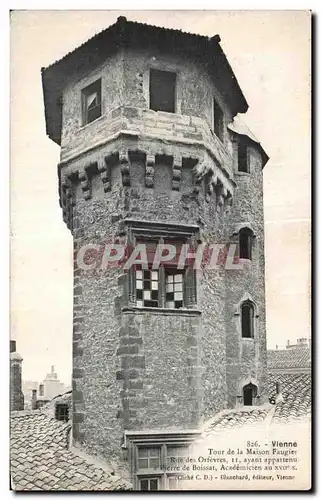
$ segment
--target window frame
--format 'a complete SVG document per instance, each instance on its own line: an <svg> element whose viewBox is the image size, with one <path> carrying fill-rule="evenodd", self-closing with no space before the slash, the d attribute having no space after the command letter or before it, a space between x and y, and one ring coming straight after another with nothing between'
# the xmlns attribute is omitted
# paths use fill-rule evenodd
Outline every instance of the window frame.
<svg viewBox="0 0 321 500"><path fill-rule="evenodd" d="M92 123L98 119L102 116L102 79L101 77L96 80L82 89L81 92L81 98L82 120L82 127ZM99 99L98 105L94 106L100 109L99 115L89 121L88 117L88 107L87 103L88 97L94 93L96 91Z"/></svg>
<svg viewBox="0 0 321 500"><path fill-rule="evenodd" d="M247 300L242 303L240 308L241 324L241 335L242 339L253 339L254 337L254 331L255 327L254 323L255 319L255 308L254 303L249 300ZM249 324L247 328L249 335L244 335L245 331L244 333L245 328L243 327L244 315L243 311L245 308L250 310L249 316L250 316L249 320Z"/></svg>
<svg viewBox="0 0 321 500"><path fill-rule="evenodd" d="M55 408L55 419L59 421L68 422L70 418L70 409L68 404L66 403L56 403ZM65 418L61 418L61 415L59 415L59 412L62 408L62 406L64 410L66 410L64 414Z"/></svg>
<svg viewBox="0 0 321 500"><path fill-rule="evenodd" d="M250 174L249 152L248 144L247 144L243 141L238 141L237 144L237 173L246 174ZM240 163L240 151L240 150L244 149L241 151L243 154L241 156L242 160ZM245 170L240 168L240 164L241 162Z"/></svg>
<svg viewBox="0 0 321 500"><path fill-rule="evenodd" d="M187 458L190 452L189 449L192 444L192 439L178 440L156 440L154 442L150 441L146 442L141 441L131 444L130 447L134 453L129 455L134 458L131 461L131 468L136 486L139 491L148 491L140 489L140 484L142 480L158 479L159 490L173 490L169 488L169 479L182 474L182 472L167 471L166 468L169 464L167 459L173 456L167 457L167 448L184 448L186 451L185 455L181 455L180 458ZM158 448L160 459L159 469L140 469L138 465L139 463L138 449ZM175 466L173 462L171 466Z"/></svg>
<svg viewBox="0 0 321 500"><path fill-rule="evenodd" d="M165 263L160 265L159 269L154 269L149 266L147 270L136 266L132 273L134 286L135 306L141 308L173 309L177 310L190 308L197 303L196 270L186 267L182 269L178 269L174 266L167 265ZM137 272L143 272L148 270L151 273L158 272L158 306L151 306L137 303L144 300L137 298L137 287L137 281L142 281L137 278ZM171 274L175 275L182 274L182 302L181 307L171 307L167 306L166 290L167 286L166 277ZM142 290L144 295L145 288L143 288ZM195 300L192 299L194 295Z"/></svg>
<svg viewBox="0 0 321 500"><path fill-rule="evenodd" d="M156 222L139 221L130 219L126 219L125 223L127 227L127 242L130 248L135 248L138 242L145 243L156 242L162 244L165 240L166 243L181 244L188 244L194 239L198 240L199 234L199 228L194 226L190 226L178 224L172 224ZM184 297L185 297L182 310L193 309L197 304L197 276L196 271L190 266L186 266L183 270L178 271L185 271ZM124 299L126 306L133 307L137 307L136 302L136 268L139 267L135 265L128 268ZM159 288L161 295L161 302L157 310L172 310L164 306L165 289L164 282L165 267L177 269L176 265L171 265L165 262L159 266L160 282ZM173 309L172 311L180 311L180 309Z"/></svg>
<svg viewBox="0 0 321 500"><path fill-rule="evenodd" d="M177 85L178 75L176 71L172 71L172 70L155 67L150 67L149 69L148 92L148 103L149 109L154 111L157 112L163 112L167 113L176 114L177 112ZM174 75L174 81L173 102L173 111L170 111L162 109L156 109L154 108L158 106L152 106L152 73L156 74L157 73L165 73L169 74Z"/></svg>
<svg viewBox="0 0 321 500"><path fill-rule="evenodd" d="M162 480L161 476L157 475L150 475L152 476L147 475L143 476L139 475L137 478L138 482L138 487L139 485L138 491L160 491L161 489L162 488L158 488L155 490L149 489L149 488L146 490L142 490L140 486L142 481L148 481L150 484L150 481L155 480L157 481L159 487L160 484L161 486Z"/></svg>
<svg viewBox="0 0 321 500"><path fill-rule="evenodd" d="M254 238L253 231L247 227L244 227L239 230L238 236L239 254L239 258L242 259L252 261L253 255L253 240ZM247 240L246 245L244 245L244 241L242 244L241 242L241 238L245 238L246 236ZM247 251L245 252L248 256L240 255L243 254L244 247L246 247Z"/></svg>

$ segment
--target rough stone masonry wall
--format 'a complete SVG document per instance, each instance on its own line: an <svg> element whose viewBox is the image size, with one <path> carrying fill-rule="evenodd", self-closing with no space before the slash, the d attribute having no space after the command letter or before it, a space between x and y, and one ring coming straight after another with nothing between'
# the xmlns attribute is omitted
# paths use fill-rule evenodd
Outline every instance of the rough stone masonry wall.
<svg viewBox="0 0 321 500"><path fill-rule="evenodd" d="M227 341L226 336L226 320L230 313L223 307L230 288L224 270L202 271L198 273L197 307L202 314L164 314L160 312L145 314L130 309L121 313L121 307L126 305L126 278L118 267L106 272L80 270L75 264L74 275L73 391L73 441L84 446L88 452L110 458L119 459L124 429L169 428L191 428L226 407L229 392L234 389L233 366L227 370L228 362L233 361L234 326L230 319ZM101 139L111 137L121 112L120 105L148 108L148 74L150 66L178 72L178 95L179 113L212 123L212 93L218 94L208 76L194 64L161 57L152 63L153 54L131 53L121 53L89 75L83 75L65 90L63 102L63 131L61 160L69 159L74 155L81 155L61 168L63 172L71 171L77 161L92 163L102 152L94 147ZM215 192L205 201L205 184L200 184L200 194L195 194L191 167L183 163L179 190L173 188L171 166L155 163L153 187L144 187L146 179L151 182L152 176L146 174L145 164L130 160L129 171L131 187L122 187L121 165L113 165L110 177L111 191L105 193L102 179L98 174L83 182L74 188L74 249L76 253L86 243L101 243L117 233L124 218L162 222L199 225L203 241L217 243L229 241L226 226L229 220L237 220L237 211L242 209L242 203L236 206L234 214L228 217L217 208ZM81 127L81 89L102 76L103 115L93 123ZM171 151L171 143L164 139L157 140L158 129L154 119L150 121L155 133L155 142L149 141L150 153L159 153L159 143ZM188 156L188 147L177 140L175 147ZM217 95L227 120L231 119L228 107ZM168 114L168 120L163 120L162 128L173 127L169 122L177 116ZM231 153L231 143L225 130L225 147ZM176 119L174 132L187 125ZM231 308L238 295L237 291L231 298ZM127 108L127 114L132 110L135 115L135 108ZM131 126L127 115L126 127ZM234 287L235 273L230 284ZM89 154L87 148L93 148Z"/></svg>
<svg viewBox="0 0 321 500"><path fill-rule="evenodd" d="M253 147L249 149L250 159L250 174L236 173L235 177L238 187L235 193L234 204L226 227L231 238L233 232L235 237L235 229L239 227L241 223L248 223L253 228L254 234L252 261L245 261L243 270L226 271L226 371L229 407L236 407L237 397L242 395L242 387L252 379L253 383L257 382L259 390L260 402L263 403L266 397L266 333L265 300L264 253L264 225L263 202L263 183L262 160L258 151ZM247 293L256 305L255 334L253 339L241 338L241 317L238 313L237 308Z"/></svg>
<svg viewBox="0 0 321 500"><path fill-rule="evenodd" d="M205 70L198 64L187 59L183 60L179 57L157 54L153 52L126 50L120 51L89 74L79 74L76 80L70 82L64 91L63 96L61 159L77 154L89 147L94 147L99 141L116 132L120 128L130 128L129 124L124 119L119 124L120 106L134 107L149 110L149 74L150 68L176 72L177 76L176 93L177 110L175 115L167 114L169 118L175 116L193 117L197 126L197 118L203 119L208 126L212 128L213 118L213 112L212 99L214 95L222 107L225 125L223 133L225 146L231 154L232 150L226 125L232 120L231 112L222 95ZM90 124L82 126L82 109L81 90L100 78L102 79L102 116ZM145 127L149 125L149 117L147 116ZM182 123L182 130L186 130L185 123ZM181 125L178 119L177 132ZM164 127L173 125L169 121ZM154 128L155 123L152 119L151 123Z"/></svg>
<svg viewBox="0 0 321 500"><path fill-rule="evenodd" d="M97 68L89 74L84 75L78 74L76 80L70 82L64 91L63 96L62 128L61 147L61 156L70 151L78 148L83 149L86 147L86 141L90 138L98 139L100 130L105 127L108 120L108 112L113 109L123 104L123 53L120 51L109 59L102 65ZM102 83L101 93L102 101L102 116L93 122L83 126L82 119L82 90L101 77Z"/></svg>
<svg viewBox="0 0 321 500"><path fill-rule="evenodd" d="M183 429L197 428L203 417L213 414L226 406L224 304L225 283L222 277L198 274L198 305L202 315L192 311L184 314L155 311L147 313L132 308L121 313L121 305L126 306L126 277L118 267L106 272L80 270L75 264L74 277L73 417L73 438L90 452L101 456L119 458L124 429L141 430L167 428ZM215 208L215 195L209 203L205 201L204 192L193 194L192 175L187 170L182 177L180 193L166 188L167 166L161 164L154 166L157 171L154 188L147 188L137 182L142 165L134 162L129 167L136 180L130 188L121 188L118 176L113 176L112 190L101 198L101 179L91 181L91 200L84 201L81 190L75 189L78 197L74 211L74 244L76 253L86 243L100 243L117 234L123 218L173 223L200 224L212 232L213 238L220 225L219 218Z"/></svg>

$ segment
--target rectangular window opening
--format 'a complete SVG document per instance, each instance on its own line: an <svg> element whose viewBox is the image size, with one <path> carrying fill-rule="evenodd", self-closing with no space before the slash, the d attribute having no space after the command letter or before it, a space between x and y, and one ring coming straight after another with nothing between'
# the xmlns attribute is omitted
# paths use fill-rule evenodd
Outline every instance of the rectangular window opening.
<svg viewBox="0 0 321 500"><path fill-rule="evenodd" d="M223 112L220 106L216 100L217 99L213 99L213 112L214 116L213 125L215 135L223 142L224 134L224 117Z"/></svg>
<svg viewBox="0 0 321 500"><path fill-rule="evenodd" d="M161 261L159 268L153 268L154 263L157 255L159 241L153 239L139 240L134 243L137 245L144 245L146 250L147 264L148 268L144 269L141 264L135 265L134 270L129 277L129 285L136 307L145 308L165 308L174 309L189 308L196 304L196 273L192 266L193 262L192 258L187 257L184 269L177 269L179 258L184 241L178 241L173 239L163 240L163 244L169 244L175 247L176 251L174 253L171 247L159 250L163 253L162 258L169 254L170 256L168 260Z"/></svg>
<svg viewBox="0 0 321 500"><path fill-rule="evenodd" d="M158 470L160 467L160 447L138 447L138 470Z"/></svg>
<svg viewBox="0 0 321 500"><path fill-rule="evenodd" d="M178 309L183 307L183 290L184 270L175 270L165 269L165 304L167 308L172 308Z"/></svg>
<svg viewBox="0 0 321 500"><path fill-rule="evenodd" d="M95 120L102 115L101 104L101 78L87 87L82 90L82 99L83 121L83 126Z"/></svg>
<svg viewBox="0 0 321 500"><path fill-rule="evenodd" d="M159 307L159 272L149 269L136 269L136 305L139 307Z"/></svg>
<svg viewBox="0 0 321 500"><path fill-rule="evenodd" d="M176 87L176 74L171 72L152 69L150 71L150 85L149 89L150 93L150 109L157 111L162 111L171 113L175 113Z"/></svg>
<svg viewBox="0 0 321 500"><path fill-rule="evenodd" d="M140 487L139 489L142 491L157 491L159 488L159 479L157 478L147 478L143 479L140 479L139 483Z"/></svg>
<svg viewBox="0 0 321 500"><path fill-rule="evenodd" d="M247 145L239 141L238 146L238 171L241 172L249 173L248 162Z"/></svg>
<svg viewBox="0 0 321 500"><path fill-rule="evenodd" d="M183 485L179 474L171 473L169 474L166 470L168 466L183 466L189 454L189 447L187 443L163 443L161 444L150 444L146 446L142 444L136 447L134 468L139 490L146 491L153 491L162 489L169 490L176 490L183 489Z"/></svg>
<svg viewBox="0 0 321 500"><path fill-rule="evenodd" d="M58 420L67 422L69 419L69 408L68 404L57 404L55 410L55 418Z"/></svg>

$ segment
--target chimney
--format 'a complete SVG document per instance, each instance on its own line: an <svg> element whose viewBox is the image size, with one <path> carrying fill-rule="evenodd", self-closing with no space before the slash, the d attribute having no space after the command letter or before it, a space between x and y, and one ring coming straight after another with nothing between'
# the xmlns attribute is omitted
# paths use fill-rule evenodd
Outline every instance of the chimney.
<svg viewBox="0 0 321 500"><path fill-rule="evenodd" d="M13 411L19 411L24 409L24 396L22 390L22 363L23 359L21 355L16 351L16 340L10 340L10 409Z"/></svg>
<svg viewBox="0 0 321 500"><path fill-rule="evenodd" d="M36 389L32 389L32 402L31 400L32 406L32 410L36 410L37 408L37 391Z"/></svg>
<svg viewBox="0 0 321 500"><path fill-rule="evenodd" d="M276 345L276 350L278 350L278 345Z"/></svg>
<svg viewBox="0 0 321 500"><path fill-rule="evenodd" d="M52 365L51 368L51 372L53 375L54 371L54 365Z"/></svg>

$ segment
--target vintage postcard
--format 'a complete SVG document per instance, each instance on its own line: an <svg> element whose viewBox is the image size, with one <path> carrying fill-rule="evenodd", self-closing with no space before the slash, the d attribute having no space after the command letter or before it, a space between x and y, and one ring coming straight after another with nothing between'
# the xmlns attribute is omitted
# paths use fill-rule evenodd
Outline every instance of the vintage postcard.
<svg viewBox="0 0 321 500"><path fill-rule="evenodd" d="M310 319L311 11L167 11L15 10L11 14L11 286L10 397L10 478L13 491L31 491L282 490L311 490L311 342Z"/></svg>

